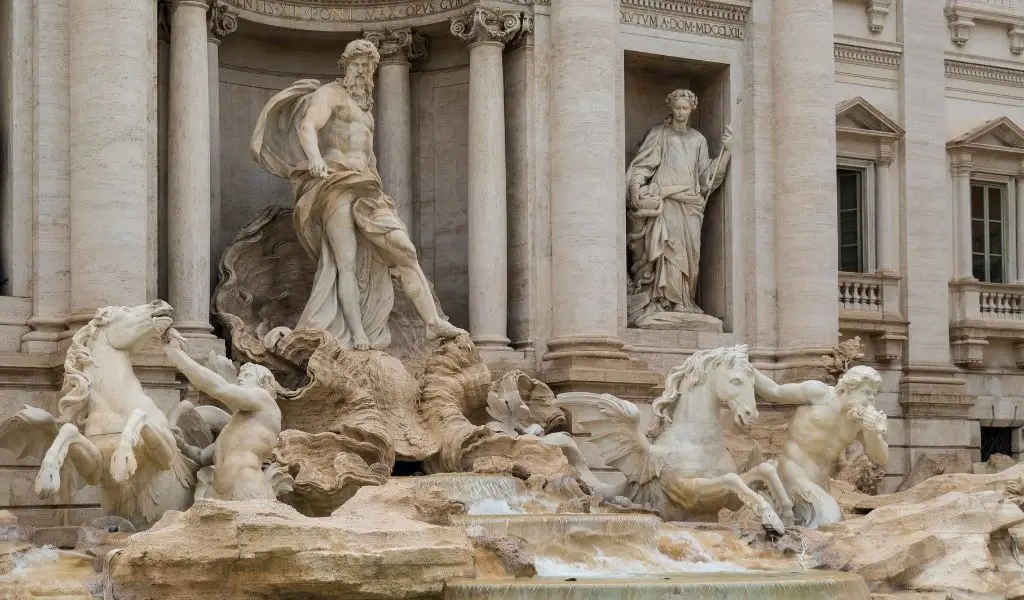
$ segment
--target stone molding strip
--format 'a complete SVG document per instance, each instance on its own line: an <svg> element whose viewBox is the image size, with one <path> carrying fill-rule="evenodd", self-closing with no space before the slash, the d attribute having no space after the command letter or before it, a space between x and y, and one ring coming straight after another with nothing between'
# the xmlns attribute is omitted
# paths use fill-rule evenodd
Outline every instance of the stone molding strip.
<svg viewBox="0 0 1024 600"><path fill-rule="evenodd" d="M900 52L842 43L834 43L834 57L836 62L852 63L891 69L899 69L902 61L902 56Z"/></svg>
<svg viewBox="0 0 1024 600"><path fill-rule="evenodd" d="M1024 70L1014 69L989 65L945 59L945 74L947 78L992 83L1015 87L1024 87Z"/></svg>

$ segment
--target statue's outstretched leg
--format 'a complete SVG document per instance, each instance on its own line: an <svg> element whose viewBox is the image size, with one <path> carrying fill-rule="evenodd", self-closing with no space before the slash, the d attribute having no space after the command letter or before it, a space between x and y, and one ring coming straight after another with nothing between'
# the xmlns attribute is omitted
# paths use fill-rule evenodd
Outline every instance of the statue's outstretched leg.
<svg viewBox="0 0 1024 600"><path fill-rule="evenodd" d="M765 527L781 534L785 533L785 526L769 502L749 488L739 475L733 473L729 473L715 478L696 478L691 480L691 488L697 504L704 504L703 498L712 498L721 497L730 493L738 497L741 502L748 507L758 516ZM715 502L707 502L709 506Z"/></svg>
<svg viewBox="0 0 1024 600"><path fill-rule="evenodd" d="M153 424L146 413L137 408L129 417L111 460L111 474L115 482L122 483L134 475L137 468L136 450L142 450L159 470L168 470L172 468L179 453L174 435L168 428Z"/></svg>
<svg viewBox="0 0 1024 600"><path fill-rule="evenodd" d="M56 438L42 459L36 481L36 493L42 498L50 498L60 489L60 473L66 457L70 459L73 466L88 485L95 485L100 483L103 459L101 451L72 424L68 423L61 427Z"/></svg>
<svg viewBox="0 0 1024 600"><path fill-rule="evenodd" d="M351 202L346 202L331 214L324 228L324 232L329 241L330 248L337 271L337 290L339 305L347 326L352 335L354 350L369 350L371 345L363 326L360 305L360 294L356 274L357 233L351 210ZM327 256L321 256L320 260L326 260Z"/></svg>
<svg viewBox="0 0 1024 600"><path fill-rule="evenodd" d="M428 340L439 339L450 339L467 332L455 326L440 317L433 300L427 279L420 266L415 248L404 230L392 230L385 236L384 245L395 263L401 280L403 291L414 305L426 327L426 336Z"/></svg>
<svg viewBox="0 0 1024 600"><path fill-rule="evenodd" d="M780 517L786 525L794 525L793 502L787 493L779 477L776 467L771 462L763 462L740 476L744 483L748 485L752 482L757 481L766 485L773 498Z"/></svg>

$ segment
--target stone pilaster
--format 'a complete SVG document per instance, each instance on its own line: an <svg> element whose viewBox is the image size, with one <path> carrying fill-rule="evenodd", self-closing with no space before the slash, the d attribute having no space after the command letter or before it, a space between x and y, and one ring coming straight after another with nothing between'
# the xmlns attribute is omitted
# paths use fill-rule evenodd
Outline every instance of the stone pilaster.
<svg viewBox="0 0 1024 600"><path fill-rule="evenodd" d="M35 39L35 122L36 152L33 160L47 168L36 171L34 184L33 237L32 317L27 321L31 330L23 335L21 349L26 352L56 352L59 341L71 335L64 324L70 309L70 272L71 268L70 235L70 157L67 133L69 126L69 39L67 35L45 35ZM69 0L56 0L36 6L37 31L64 32L69 30Z"/></svg>
<svg viewBox="0 0 1024 600"><path fill-rule="evenodd" d="M971 225L970 202L971 188L970 183L973 161L971 153L967 151L957 151L951 158L951 172L953 184L953 221L955 228L955 242L954 279L973 279L973 272L971 256Z"/></svg>
<svg viewBox="0 0 1024 600"><path fill-rule="evenodd" d="M221 177L219 75L219 47L223 38L237 30L237 10L223 0L213 0L207 13L208 43L207 48L209 87L210 175L210 254L211 262L217 259L220 246L221 226ZM210 286L215 285L217 268L210 268Z"/></svg>
<svg viewBox="0 0 1024 600"><path fill-rule="evenodd" d="M426 59L428 52L428 38L420 33L405 29L366 30L362 35L376 46L381 56L378 72L377 97L376 147L377 165L386 193L395 200L399 216L407 226L412 237L419 230L414 225L414 213L412 205L413 188L412 135L410 69L412 61Z"/></svg>
<svg viewBox="0 0 1024 600"><path fill-rule="evenodd" d="M969 175L960 170L962 178L954 194L955 210L944 176L948 162L945 140L945 107L933 99L945 96L944 53L948 33L942 5L925 0L905 0L899 12L904 43L900 106L906 133L902 144L906 202L902 238L913 242L902 269L906 286L903 313L909 322L906 349L900 385L900 400L905 436L905 460L909 466L920 451L951 452L968 457L976 443L967 436L949 434L952 430L963 431L974 401L966 394L965 382L950 363L950 300L949 283L952 275L970 277L969 248ZM950 245L950 224L967 225L967 238L961 232L956 241L958 261L955 271Z"/></svg>
<svg viewBox="0 0 1024 600"><path fill-rule="evenodd" d="M833 38L833 8L830 0L778 0L773 6L773 42L775 175L775 253L778 343L780 351L805 355L814 362L822 350L832 346L838 337L838 277L837 202L835 190L835 128Z"/></svg>
<svg viewBox="0 0 1024 600"><path fill-rule="evenodd" d="M891 190L891 168L894 158L890 144L885 143L881 145L876 165L876 221L877 271L885 273L894 273L898 272L899 251L897 225L899 221L898 203Z"/></svg>
<svg viewBox="0 0 1024 600"><path fill-rule="evenodd" d="M70 0L70 112L69 135L71 166L70 178L71 328L92 317L98 306L143 304L147 299L148 200L151 183L150 136L157 134L150 129L151 71L155 58L150 41L151 32L156 31L156 5L151 2L125 2L121 0Z"/></svg>
<svg viewBox="0 0 1024 600"><path fill-rule="evenodd" d="M545 381L557 391L583 390L612 392L628 398L645 399L659 378L641 363L628 358L618 334L620 282L620 230L625 224L618 218L625 194L619 183L621 169L618 130L624 117L616 110L618 89L616 72L620 69L619 14L616 3L600 0L560 0L551 4L550 27L550 130L552 282L552 337L547 342Z"/></svg>
<svg viewBox="0 0 1024 600"><path fill-rule="evenodd" d="M469 232L469 329L474 342L482 348L507 349L508 265L504 88L503 65L503 49L520 31L522 23L521 13L478 7L452 20L450 30L453 35L467 43L470 54L469 127L469 203L468 210Z"/></svg>

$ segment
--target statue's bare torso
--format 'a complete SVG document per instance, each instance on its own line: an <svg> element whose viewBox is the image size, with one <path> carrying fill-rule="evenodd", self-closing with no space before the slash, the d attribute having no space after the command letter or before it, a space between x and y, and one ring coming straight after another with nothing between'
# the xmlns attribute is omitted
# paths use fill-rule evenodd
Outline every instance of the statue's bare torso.
<svg viewBox="0 0 1024 600"><path fill-rule="evenodd" d="M318 129L319 145L322 157L326 160L332 160L346 165L353 170L361 171L375 166L376 162L373 149L373 133L375 124L372 114L362 109L339 82L335 81L320 88L312 95L306 118L311 118Z"/></svg>

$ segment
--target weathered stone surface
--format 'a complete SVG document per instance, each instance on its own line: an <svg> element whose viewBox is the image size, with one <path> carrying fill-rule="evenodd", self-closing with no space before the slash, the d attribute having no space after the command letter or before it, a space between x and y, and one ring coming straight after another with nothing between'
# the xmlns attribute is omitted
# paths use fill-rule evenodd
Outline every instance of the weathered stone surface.
<svg viewBox="0 0 1024 600"><path fill-rule="evenodd" d="M95 600L94 592L100 589L100 576L93 568L92 557L81 553L64 551L51 548L38 548L30 545L1 542L0 547L0 597L15 600L27 599L38 600Z"/></svg>
<svg viewBox="0 0 1024 600"><path fill-rule="evenodd" d="M151 530L135 535L111 562L111 580L117 599L130 600L157 598L164 600L223 599L228 589L233 600L297 597L381 600L440 595L444 580L474 575L472 543L461 529L434 526L379 509L375 513L338 514L325 518L308 518L282 503L262 501L228 502L202 499L186 512L169 512Z"/></svg>
<svg viewBox="0 0 1024 600"><path fill-rule="evenodd" d="M971 470L972 474L994 474L1015 466L1018 462L1011 457L999 453L990 455L987 461L973 464Z"/></svg>
<svg viewBox="0 0 1024 600"><path fill-rule="evenodd" d="M833 470L832 477L837 480L850 483L859 492L873 495L877 493L879 483L885 478L885 467L872 462L865 453L863 447L859 442L855 442L847 450ZM830 490L834 495L834 491Z"/></svg>
<svg viewBox="0 0 1024 600"><path fill-rule="evenodd" d="M514 536L478 536L470 538L476 553L478 570L481 577L498 577L502 576L523 577L531 577L537 574L534 554L524 539Z"/></svg>
<svg viewBox="0 0 1024 600"><path fill-rule="evenodd" d="M953 491L968 493L987 491L1007 492L1011 497L1017 497L1023 494L1014 491L1024 478L1024 464L1019 464L993 475L977 475L965 473L944 474L932 477L909 489L897 493L875 496L859 496L855 499L854 509L863 512L890 504L923 502Z"/></svg>
<svg viewBox="0 0 1024 600"><path fill-rule="evenodd" d="M966 473L970 471L970 465L962 461L958 455L946 454L922 453L917 458L897 488L897 492L909 489L936 475L960 473Z"/></svg>

